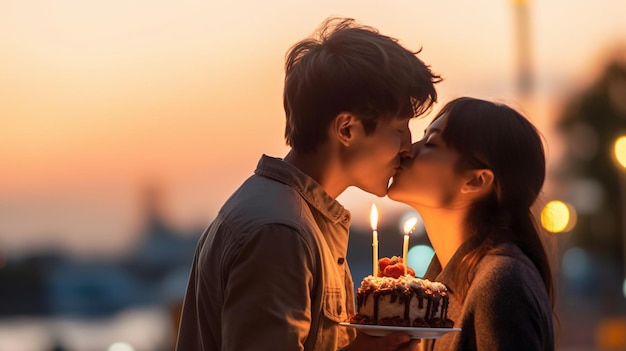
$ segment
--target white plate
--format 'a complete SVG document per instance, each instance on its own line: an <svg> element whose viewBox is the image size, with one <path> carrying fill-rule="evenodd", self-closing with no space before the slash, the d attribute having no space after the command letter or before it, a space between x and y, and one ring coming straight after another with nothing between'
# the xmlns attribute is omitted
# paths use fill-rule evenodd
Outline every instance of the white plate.
<svg viewBox="0 0 626 351"><path fill-rule="evenodd" d="M340 325L361 330L365 333L372 336L384 336L393 332L403 332L411 336L411 338L418 339L437 339L449 332L457 332L461 331L461 328L431 328L409 327L385 326L376 325L354 324L342 322Z"/></svg>

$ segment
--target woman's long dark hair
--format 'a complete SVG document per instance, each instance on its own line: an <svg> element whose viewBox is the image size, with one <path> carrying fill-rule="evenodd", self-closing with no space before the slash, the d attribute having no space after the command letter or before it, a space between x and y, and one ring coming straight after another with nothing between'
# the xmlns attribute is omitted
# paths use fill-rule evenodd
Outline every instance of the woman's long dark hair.
<svg viewBox="0 0 626 351"><path fill-rule="evenodd" d="M543 186L545 177L545 155L541 136L535 127L522 115L508 106L487 101L464 97L449 102L438 114L436 118L446 114L448 119L442 137L447 146L460 153L459 170L487 168L494 173L494 189L489 195L474 203L465 221L470 231L470 239L476 244L461 261L460 268L455 277L459 298L463 301L472 279L476 266L485 255L494 251L498 243L509 241L515 243L534 263L542 278L554 309L554 288L549 259L534 216L531 210L539 195Z"/></svg>

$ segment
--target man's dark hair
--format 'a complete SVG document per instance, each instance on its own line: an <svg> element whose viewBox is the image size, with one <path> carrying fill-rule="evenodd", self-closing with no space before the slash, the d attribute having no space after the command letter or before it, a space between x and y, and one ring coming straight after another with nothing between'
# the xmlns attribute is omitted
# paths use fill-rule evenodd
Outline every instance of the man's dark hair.
<svg viewBox="0 0 626 351"><path fill-rule="evenodd" d="M363 123L366 133L373 133L379 122L387 122L395 118L412 118L422 115L438 100L434 84L441 81L440 76L434 74L416 55L399 44L397 39L382 35L374 28L357 24L353 19L331 18L323 22L314 35L295 44L287 53L285 67L284 104L286 115L285 139L288 145L301 152L310 152L326 140L328 125L340 113L352 113Z"/></svg>

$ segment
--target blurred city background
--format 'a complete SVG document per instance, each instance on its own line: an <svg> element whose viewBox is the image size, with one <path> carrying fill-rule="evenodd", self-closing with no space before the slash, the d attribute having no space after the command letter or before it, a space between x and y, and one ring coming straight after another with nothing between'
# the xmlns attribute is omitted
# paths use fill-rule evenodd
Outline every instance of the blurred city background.
<svg viewBox="0 0 626 351"><path fill-rule="evenodd" d="M313 2L164 0L106 1L56 0L5 0L0 3L0 271L0 351L172 351L179 310L196 241L230 193L252 173L261 154L284 157L282 94L284 54L291 45L308 35L329 15L352 17L391 36L414 51L445 79L438 87L440 101L433 111L452 98L466 95L508 103L528 116L544 134L548 159L548 179L537 212L550 244L556 278L559 350L626 350L626 142L617 142L626 132L626 2L620 0L386 1L317 1ZM370 207L374 202L379 210L380 256L402 254L402 222L414 214L406 206L350 189L338 198L354 215L348 258L356 285L372 269ZM434 254L420 226L410 237L409 261L419 273ZM433 114L411 122L414 141L419 139Z"/></svg>

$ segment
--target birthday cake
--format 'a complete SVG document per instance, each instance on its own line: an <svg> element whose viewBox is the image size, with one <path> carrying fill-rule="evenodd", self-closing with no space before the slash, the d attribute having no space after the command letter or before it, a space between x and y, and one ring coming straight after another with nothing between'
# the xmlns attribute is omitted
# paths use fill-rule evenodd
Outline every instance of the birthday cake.
<svg viewBox="0 0 626 351"><path fill-rule="evenodd" d="M357 290L357 314L350 319L350 323L361 324L395 326L437 328L449 328L453 327L454 322L447 318L447 312L449 300L447 288L444 284L423 279L416 278L414 271L407 266L406 275L402 258L395 256L391 258L380 258L379 263L379 272L377 278L371 275L364 278L360 286Z"/></svg>

